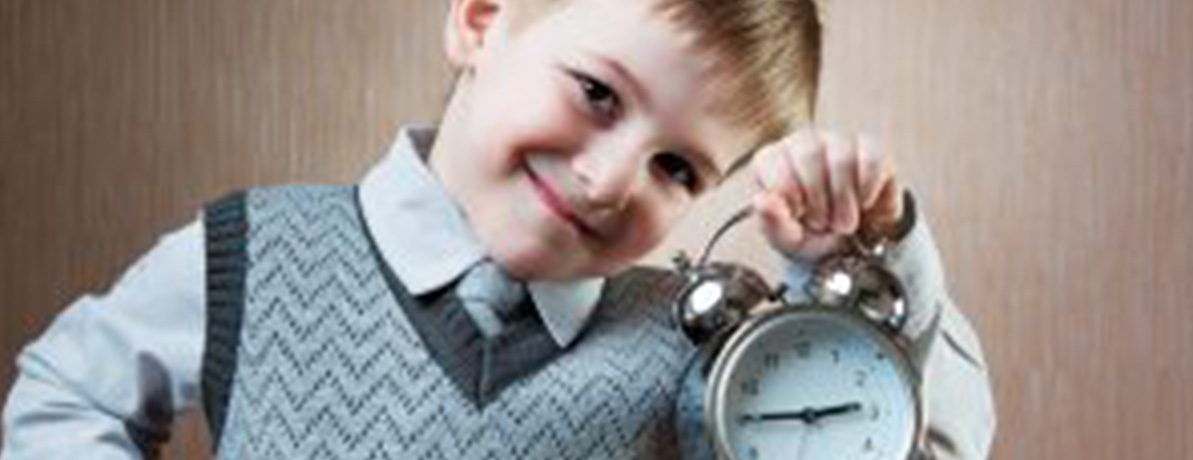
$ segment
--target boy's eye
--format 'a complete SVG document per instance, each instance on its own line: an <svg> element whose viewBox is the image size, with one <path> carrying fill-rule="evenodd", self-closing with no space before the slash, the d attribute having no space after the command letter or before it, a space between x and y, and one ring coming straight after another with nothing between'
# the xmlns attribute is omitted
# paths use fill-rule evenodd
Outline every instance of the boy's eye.
<svg viewBox="0 0 1193 460"><path fill-rule="evenodd" d="M587 75L577 72L572 72L573 77L577 82L584 96L586 102L590 109L600 116L605 119L611 119L616 115L620 105L620 101L616 93L607 85Z"/></svg>
<svg viewBox="0 0 1193 460"><path fill-rule="evenodd" d="M695 169L689 161L681 155L667 152L656 155L653 159L654 166L668 179L675 183L680 185L693 194L698 191L700 186L698 177Z"/></svg>

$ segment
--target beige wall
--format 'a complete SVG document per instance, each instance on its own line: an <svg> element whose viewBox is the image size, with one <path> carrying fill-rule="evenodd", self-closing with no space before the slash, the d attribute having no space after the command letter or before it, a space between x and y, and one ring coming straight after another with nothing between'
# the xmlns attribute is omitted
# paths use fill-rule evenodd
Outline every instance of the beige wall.
<svg viewBox="0 0 1193 460"><path fill-rule="evenodd" d="M1193 152L1193 3L1185 1L1025 0L954 2L919 0L832 1L822 122L827 126L871 131L884 137L929 214L949 269L954 296L982 334L993 369L1002 425L994 456L1001 459L1171 459L1192 457L1193 363L1193 316L1185 308L1193 292ZM200 204L240 185L299 181L351 182L383 151L394 128L404 121L431 119L446 91L448 75L439 56L439 26L444 2L428 0L176 0L0 0L0 336L0 388L8 388L18 347L38 334L58 310L82 292L102 290L161 234L190 220ZM676 247L696 248L717 220L743 198L739 185L713 200L653 260L662 260ZM724 253L772 267L757 238L740 231ZM202 431L189 427L172 447L171 458L205 459Z"/></svg>

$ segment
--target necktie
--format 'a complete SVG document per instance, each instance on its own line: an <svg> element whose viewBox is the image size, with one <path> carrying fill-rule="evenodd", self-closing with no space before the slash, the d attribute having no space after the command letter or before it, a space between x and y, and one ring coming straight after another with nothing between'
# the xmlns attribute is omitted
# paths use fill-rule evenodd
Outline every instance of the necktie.
<svg viewBox="0 0 1193 460"><path fill-rule="evenodd" d="M487 259L472 267L441 295L421 299L413 295L386 265L381 264L383 275L426 350L455 387L479 409L494 401L508 385L541 368L562 352L540 321L533 321L534 307L527 297L524 285Z"/></svg>
<svg viewBox="0 0 1193 460"><path fill-rule="evenodd" d="M457 285L456 293L469 315L485 337L490 338L498 336L506 325L528 312L529 304L526 300L526 290L524 284L514 279L491 260L486 259L473 266L463 277Z"/></svg>

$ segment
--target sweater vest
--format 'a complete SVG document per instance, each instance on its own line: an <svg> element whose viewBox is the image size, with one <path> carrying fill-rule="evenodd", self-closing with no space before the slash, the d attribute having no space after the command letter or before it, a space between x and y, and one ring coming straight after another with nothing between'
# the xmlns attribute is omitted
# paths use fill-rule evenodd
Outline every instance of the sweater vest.
<svg viewBox="0 0 1193 460"><path fill-rule="evenodd" d="M510 384L481 407L463 395L429 352L403 308L363 222L355 187L290 186L252 189L209 205L204 216L207 242L208 323L202 370L202 396L216 457L224 459L506 459L679 458L674 413L682 375L696 359L695 350L675 328L667 305L682 281L675 275L659 269L635 268L609 279L590 323L578 341L540 367Z"/></svg>

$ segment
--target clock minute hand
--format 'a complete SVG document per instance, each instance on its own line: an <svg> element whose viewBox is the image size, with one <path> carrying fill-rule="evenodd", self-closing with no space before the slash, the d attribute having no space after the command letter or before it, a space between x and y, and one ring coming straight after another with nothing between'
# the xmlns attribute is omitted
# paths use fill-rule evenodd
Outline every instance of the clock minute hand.
<svg viewBox="0 0 1193 460"><path fill-rule="evenodd" d="M822 419L828 417L848 414L862 409L862 404L858 402L851 402L843 404L818 408L814 407L809 407L796 411L777 412L754 414L742 414L741 419L742 423L753 422L776 421L789 420L799 420L807 424L813 424L818 422Z"/></svg>

